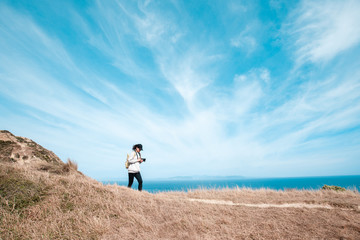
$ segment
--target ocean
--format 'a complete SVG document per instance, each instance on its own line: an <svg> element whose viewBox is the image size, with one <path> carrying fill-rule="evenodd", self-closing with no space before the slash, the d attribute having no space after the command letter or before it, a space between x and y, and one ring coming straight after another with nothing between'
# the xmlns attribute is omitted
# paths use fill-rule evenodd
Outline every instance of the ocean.
<svg viewBox="0 0 360 240"><path fill-rule="evenodd" d="M360 191L360 175L353 175L351 176L337 176L315 177L302 177L280 178L236 178L206 179L193 180L195 179L181 180L147 180L143 178L143 190L153 193L171 191L186 191L197 189L211 189L234 188L248 188L257 189L264 188L278 190L294 189L303 190L316 190L320 189L325 185L333 185L343 187L347 189ZM115 184L125 186L127 186L127 182L123 181L101 181L105 184ZM138 184L135 178L132 188L137 189Z"/></svg>

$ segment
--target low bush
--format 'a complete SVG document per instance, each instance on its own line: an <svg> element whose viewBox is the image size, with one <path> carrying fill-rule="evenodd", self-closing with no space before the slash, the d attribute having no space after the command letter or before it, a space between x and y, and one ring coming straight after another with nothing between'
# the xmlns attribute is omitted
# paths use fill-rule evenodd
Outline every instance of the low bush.
<svg viewBox="0 0 360 240"><path fill-rule="evenodd" d="M329 185L331 186L327 185L325 185L321 188L324 190L328 190L341 191L346 191L346 189L342 187L337 186L333 186Z"/></svg>
<svg viewBox="0 0 360 240"><path fill-rule="evenodd" d="M34 182L24 178L21 174L17 173L13 170L8 171L10 172L4 173L0 173L0 189L1 203L1 207L10 211L21 210L40 201L44 197L46 193L46 188L45 184L39 183Z"/></svg>

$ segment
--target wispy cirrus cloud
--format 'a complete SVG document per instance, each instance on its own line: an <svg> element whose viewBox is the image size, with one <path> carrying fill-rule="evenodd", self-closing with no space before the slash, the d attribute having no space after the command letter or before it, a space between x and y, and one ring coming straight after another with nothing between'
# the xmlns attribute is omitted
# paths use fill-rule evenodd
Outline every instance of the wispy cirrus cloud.
<svg viewBox="0 0 360 240"><path fill-rule="evenodd" d="M208 85L211 81L211 77L208 73L207 65L211 61L213 56L209 56L205 51L199 49L201 44L190 45L180 39L186 38L186 29L180 30L180 26L176 23L174 18L165 18L158 10L151 7L151 3L138 3L135 7L125 10L125 4L118 2L113 7L124 13L125 17L123 16L119 19L110 16L107 10L113 3L99 2L95 13L101 24L100 29L109 40L104 42L105 39L92 37L92 42L95 46L109 54L113 60L120 64L114 64L127 74L127 70L133 74L143 74L143 78L148 79L155 76L164 78L183 99L190 106L197 92ZM155 70L160 70L160 72L149 72L141 67L143 60L139 58L137 62L131 62L138 57L136 52L130 52L133 48L148 51L154 62ZM126 35L135 41L130 43L123 40L125 36L124 32L128 32ZM127 31L123 31L122 26L119 22L127 22ZM112 42L122 45L121 49L113 44ZM173 15L169 11L167 17ZM114 32L121 32L121 34L114 34ZM118 15L114 10L114 15ZM155 81L159 84L159 79ZM101 25L108 26L105 28Z"/></svg>
<svg viewBox="0 0 360 240"><path fill-rule="evenodd" d="M119 1L96 1L94 6L89 11L91 17L95 20L95 24L90 23L75 14L74 16L81 19L82 24L80 26L89 39L89 43L100 51L105 56L109 58L114 66L127 75L139 79L148 79L152 77L152 72L147 65L144 65L142 57L152 57L146 54L147 49L141 46L138 40L136 26L134 22L134 14L131 10L132 8L126 8L124 3ZM129 2L127 6L134 5L133 8L137 8L135 3L131 4Z"/></svg>
<svg viewBox="0 0 360 240"><path fill-rule="evenodd" d="M35 23L33 21L30 16L23 15L17 12L3 4L1 4L0 13L0 22L1 26L0 30L2 35L1 40L2 45L5 46L2 51L4 57L7 56L12 57L13 53L22 51L22 55L29 57L36 54L40 55L48 61L61 63L63 67L67 68L69 70L73 70L74 65L71 59L63 47L60 41L51 38Z"/></svg>
<svg viewBox="0 0 360 240"><path fill-rule="evenodd" d="M230 42L232 46L240 49L248 54L251 54L256 49L258 44L256 39L252 35L250 31L250 30L252 27L247 26L245 30L244 30L239 34L231 39L230 38Z"/></svg>
<svg viewBox="0 0 360 240"><path fill-rule="evenodd" d="M49 132L56 132L59 128L64 130L61 134L63 139L71 132L79 137L83 136L78 129L84 129L95 134L101 131L105 134L112 132L116 134L120 132L126 138L133 135L135 131L122 124L117 125L120 121L129 122L127 115L137 111L125 106L137 106L129 95L120 90L115 86L87 69L80 69L71 55L57 38L50 35L30 17L19 13L4 5L1 8L0 31L4 33L0 37L0 42L5 46L0 53L1 64L0 68L1 86L0 92L2 96L21 105L26 109L26 113L30 119L35 120L49 127ZM113 108L116 113L108 111L109 107Z"/></svg>
<svg viewBox="0 0 360 240"><path fill-rule="evenodd" d="M307 175L307 169L330 160L336 166L355 157L357 144L348 139L358 135L359 109L359 81L358 62L344 59L342 64L337 61L341 53L347 54L346 49L355 48L358 41L354 26L344 30L333 26L335 20L344 18L349 23L355 18L349 6L358 4L350 1L335 12L333 2L325 2L323 9L317 8L321 16L332 16L332 20L315 17L313 10L304 8L313 4L305 0L295 7L282 34L290 37L283 48L289 46L298 63L311 65L310 70L297 66L295 71L282 65L290 61L284 53L278 52L278 60L266 60L245 51L265 51L264 39L258 36L259 29L269 29L255 16L257 5L216 8L216 3L205 3L213 11L191 12L194 6L183 2L121 1L98 1L89 3L85 12L70 6L69 17L75 23L71 26L80 37L70 41L64 41L62 32L50 31L36 16L22 12L4 4L0 9L0 42L5 48L0 49L0 65L1 97L7 101L0 107L10 113L12 106L24 115L20 117L14 113L8 115L12 122L0 117L0 123L10 125L17 129L21 124L37 130L37 136L60 145L61 155L66 158L67 150L87 173L96 176L118 176L122 164L119 155L129 150L131 143L142 142L151 163L142 167L151 177L195 174L268 176ZM351 35L347 40L337 39L332 46L321 47L323 43L340 34ZM318 63L330 61L334 63L331 67L318 68ZM350 157L340 157L335 150L348 152ZM255 43L253 50L251 42L242 41L247 37L252 38ZM270 55L278 50L271 49L263 55ZM246 28L256 22L256 29ZM238 21L250 17L249 21L243 23ZM208 28L207 21L215 21ZM341 141L348 141L346 149Z"/></svg>
<svg viewBox="0 0 360 240"><path fill-rule="evenodd" d="M306 62L324 62L331 60L339 54L359 44L360 40L360 27L359 29L360 16L358 13L360 10L360 3L354 0L340 1L335 1L326 0L318 2L308 1L302 1L297 9L293 12L288 24L289 29L294 41L294 47L297 48L296 53L297 61L301 63Z"/></svg>

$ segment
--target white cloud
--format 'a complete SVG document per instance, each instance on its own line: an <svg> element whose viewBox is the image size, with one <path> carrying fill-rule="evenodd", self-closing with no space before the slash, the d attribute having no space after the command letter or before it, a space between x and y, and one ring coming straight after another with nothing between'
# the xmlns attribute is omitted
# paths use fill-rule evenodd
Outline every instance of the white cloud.
<svg viewBox="0 0 360 240"><path fill-rule="evenodd" d="M209 62L209 58L212 62L211 57L207 57L200 52L194 50L188 52L183 55L173 59L172 57L167 55L159 56L159 62L162 72L164 76L174 87L183 98L187 104L190 109L192 109L196 94L202 89L209 85L212 80L210 72L205 72L206 66ZM200 69L205 66L204 70Z"/></svg>
<svg viewBox="0 0 360 240"><path fill-rule="evenodd" d="M0 39L2 47L2 53L7 52L6 56L12 56L14 52L21 51L26 56L30 56L33 54L37 54L41 55L49 61L52 62L56 61L56 62L69 70L74 70L74 64L68 53L64 50L64 46L56 39L49 37L38 25L34 23L30 16L23 15L18 13L5 5L1 4L0 7L0 24L1 37Z"/></svg>
<svg viewBox="0 0 360 240"><path fill-rule="evenodd" d="M243 2L231 0L232 1L226 1L227 6L230 12L231 12L235 14L239 14L244 13L248 11L248 7L246 6L245 6Z"/></svg>
<svg viewBox="0 0 360 240"><path fill-rule="evenodd" d="M260 75L260 79L264 81L264 82L268 84L270 81L270 73L268 69L264 68L262 68L261 71Z"/></svg>
<svg viewBox="0 0 360 240"><path fill-rule="evenodd" d="M143 66L141 66L141 62L137 58L136 52L139 45L138 39L136 38L137 34L136 27L134 20L137 16L124 6L125 4L118 1L97 1L95 6L90 8L89 12L96 23L95 25L87 24L84 20L80 21L79 25L84 33L88 36L90 44L96 48L110 60L114 66L127 75L136 79L148 79L151 75L151 71ZM77 19L81 17L76 14L75 13L74 18Z"/></svg>
<svg viewBox="0 0 360 240"><path fill-rule="evenodd" d="M238 48L248 53L249 54L256 50L258 44L257 43L256 39L253 36L251 32L251 29L254 27L252 26L247 26L241 33L234 37L230 39L230 42L231 46Z"/></svg>
<svg viewBox="0 0 360 240"><path fill-rule="evenodd" d="M149 50L150 50L159 69L164 77L184 100L190 111L193 109L197 93L209 85L213 80L213 71L209 69L211 65L219 59L219 56L208 51L208 46L201 43L193 44L189 45L181 41L186 35L187 29L181 28L180 23L173 18L171 11L164 14L159 13L158 9L150 7L151 4L140 4L138 6L141 14L133 13L127 13L136 28L133 34L135 39ZM115 24L111 22L108 24Z"/></svg>
<svg viewBox="0 0 360 240"><path fill-rule="evenodd" d="M307 79L294 94L274 105L268 104L269 100L278 99L275 92L267 92L272 86L274 73L269 69L260 67L234 75L232 79L225 79L217 75L217 65L222 59L221 50L213 48L209 42L186 42L186 30L180 28L177 22L170 19L164 22L164 16L150 8L152 3L147 2L134 10L121 2L98 2L90 11L90 15L96 23L97 29L80 16L75 14L81 29L103 56L125 73L132 77L130 81L156 81L149 73L163 78L160 100L164 105L179 104L174 107L178 114L159 113L155 107L136 96L118 81L107 79L79 66L59 40L49 34L29 18L23 15L2 9L4 15L0 16L1 30L8 35L0 35L0 42L8 47L1 49L0 60L7 64L0 66L1 95L11 99L22 106L28 107L27 114L32 121L21 117L17 125L34 127L47 142L60 145L61 155L68 154L79 162L80 169L86 166L87 172L97 176L114 170L111 176L116 176L122 167L123 156L133 143L140 142L144 144L150 164L142 166L151 170L151 177L177 175L205 174L224 175L242 174L247 175L271 175L266 168L274 164L280 167L285 163L290 167L289 156L296 161L309 166L314 158L301 159L303 150L315 149L318 156L325 160L328 155L323 149L316 150L322 143L332 145L320 137L329 131L340 132L358 124L360 115L359 102L359 72L349 70L323 77ZM299 41L298 46L306 48L307 52L298 51L299 57L312 61L329 58L318 46ZM248 29L232 40L233 46L249 49L257 45ZM132 47L148 51L153 56L152 70L143 70ZM313 30L309 20L306 27L293 34L300 39L309 39ZM300 15L296 16L296 24L300 24L300 17L312 20L303 9ZM315 41L321 42L328 38L325 30ZM100 161L106 161L107 167L99 174ZM56 71L48 71L48 64L57 66ZM152 90L143 87L142 91L149 95ZM217 80L232 82L225 85ZM332 55L342 51L334 49ZM264 170L257 172L258 168L265 166ZM71 76L66 83L64 76ZM173 92L173 96L161 96ZM179 95L184 101L178 102ZM15 22L12 30L10 22ZM7 122L0 118L0 123ZM163 90L172 87L170 91Z"/></svg>
<svg viewBox="0 0 360 240"><path fill-rule="evenodd" d="M269 83L271 78L270 75L270 71L266 68L253 68L255 69L251 69L247 74L237 75L235 75L234 79L235 83L240 83L245 81L249 81L260 80L267 84Z"/></svg>
<svg viewBox="0 0 360 240"><path fill-rule="evenodd" d="M291 35L294 41L294 45L297 49L296 50L297 61L301 63L309 61L312 62L323 62L329 61L339 54L359 44L360 38L360 29L359 25L360 19L360 2L355 0L337 1L326 0L322 1L307 1L302 2L294 12L288 26Z"/></svg>
<svg viewBox="0 0 360 240"><path fill-rule="evenodd" d="M264 115L265 118L264 123L258 125L262 127L259 133L262 135L267 133L269 129L275 130L272 132L273 140L270 145L280 147L284 153L299 145L304 144L312 139L316 139L326 135L330 132L337 133L356 126L360 120L360 107L356 103L360 101L360 86L359 82L360 76L359 72L351 73L344 73L331 77L324 81L310 81L304 84L301 91L288 101L268 114Z"/></svg>

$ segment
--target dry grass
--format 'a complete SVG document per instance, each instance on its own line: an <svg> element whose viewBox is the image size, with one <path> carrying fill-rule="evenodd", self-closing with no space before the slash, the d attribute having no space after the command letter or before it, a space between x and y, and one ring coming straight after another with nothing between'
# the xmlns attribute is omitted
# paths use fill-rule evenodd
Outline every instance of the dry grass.
<svg viewBox="0 0 360 240"><path fill-rule="evenodd" d="M8 164L0 164L0 191L1 199L0 220L0 239L360 239L360 197L359 193L350 191L341 192L329 191L284 191L240 189L208 190L197 190L186 193L182 192L175 192L152 194L145 192L141 192L114 185L104 185L74 171L67 175L55 174L44 171L37 171ZM238 203L258 204L263 203L273 204L294 203L331 205L333 209L312 208L265 208L249 207L238 205L210 204L199 202L192 202L188 199L208 199ZM12 199L15 193L14 189L18 189L26 204L19 208L15 207ZM9 179L18 181L18 184L12 185L12 191L5 187L9 183ZM29 192L19 190L24 186L29 188Z"/></svg>
<svg viewBox="0 0 360 240"><path fill-rule="evenodd" d="M56 164L50 163L44 161L39 163L32 164L35 169L38 170L51 173L51 174L68 175L73 173L77 173L81 174L83 173L78 172L78 166L76 162L71 160L70 158L69 160L68 158L67 163Z"/></svg>
<svg viewBox="0 0 360 240"><path fill-rule="evenodd" d="M64 168L66 172L70 172L71 170L78 171L78 164L74 161L69 158L68 157L67 162L64 167Z"/></svg>

